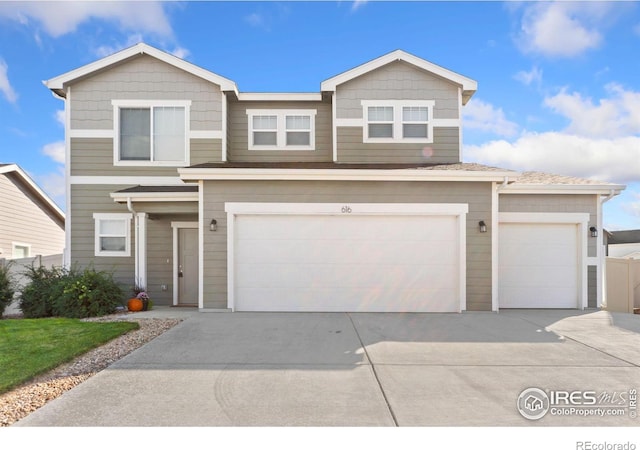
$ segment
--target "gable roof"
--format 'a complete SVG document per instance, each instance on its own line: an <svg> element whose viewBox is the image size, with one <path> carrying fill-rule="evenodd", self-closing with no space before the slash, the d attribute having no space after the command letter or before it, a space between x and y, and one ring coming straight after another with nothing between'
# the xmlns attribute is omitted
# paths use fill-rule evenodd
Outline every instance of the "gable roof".
<svg viewBox="0 0 640 450"><path fill-rule="evenodd" d="M477 89L477 82L469 78L449 70L401 50L397 50L382 56L335 76L326 80L321 83L321 91L335 91L337 86L395 61L402 61L446 79L458 85L462 88L462 101L465 105Z"/></svg>
<svg viewBox="0 0 640 450"><path fill-rule="evenodd" d="M640 230L620 230L618 231L608 231L609 235L608 244L621 244L636 243L640 243Z"/></svg>
<svg viewBox="0 0 640 450"><path fill-rule="evenodd" d="M0 164L0 175L14 175L17 179L17 181L27 188L35 197L41 201L43 209L47 209L61 226L64 227L65 219L65 214L47 194L16 164Z"/></svg>
<svg viewBox="0 0 640 450"><path fill-rule="evenodd" d="M223 91L233 91L237 93L237 86L233 81L218 75L195 65L175 56L150 46L144 43L140 43L116 53L43 82L43 84L60 97L65 98L66 94L65 88L67 84L102 70L131 58L141 55L148 55L187 72L220 86Z"/></svg>
<svg viewBox="0 0 640 450"><path fill-rule="evenodd" d="M503 188L502 193L531 193L535 192L554 193L561 193L571 191L574 193L594 194L599 194L613 196L620 194L627 186L607 182L583 178L532 171L525 171L512 181L514 182Z"/></svg>

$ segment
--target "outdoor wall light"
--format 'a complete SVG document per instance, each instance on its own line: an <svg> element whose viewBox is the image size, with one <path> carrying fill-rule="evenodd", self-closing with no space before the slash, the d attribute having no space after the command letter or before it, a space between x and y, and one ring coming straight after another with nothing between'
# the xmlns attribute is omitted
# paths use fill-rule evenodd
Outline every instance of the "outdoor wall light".
<svg viewBox="0 0 640 450"><path fill-rule="evenodd" d="M479 231L482 233L486 233L487 231L487 227L484 221L480 221L478 225L479 225Z"/></svg>
<svg viewBox="0 0 640 450"><path fill-rule="evenodd" d="M214 219L212 219L210 223L210 231L214 232L217 231L217 221Z"/></svg>
<svg viewBox="0 0 640 450"><path fill-rule="evenodd" d="M596 227L593 226L589 228L591 235L591 237L596 237L598 236L598 232Z"/></svg>

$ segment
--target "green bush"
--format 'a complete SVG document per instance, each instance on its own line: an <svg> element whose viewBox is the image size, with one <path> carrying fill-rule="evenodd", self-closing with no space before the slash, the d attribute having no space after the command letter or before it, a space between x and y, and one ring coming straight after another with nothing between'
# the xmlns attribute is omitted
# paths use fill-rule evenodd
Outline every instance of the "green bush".
<svg viewBox="0 0 640 450"><path fill-rule="evenodd" d="M20 302L20 308L26 318L31 318L50 317L54 315L53 310L54 301L63 292L62 280L68 276L68 271L59 268L35 267L31 266L26 269L25 275L29 281L27 285L22 290Z"/></svg>
<svg viewBox="0 0 640 450"><path fill-rule="evenodd" d="M92 268L87 268L82 271L74 268L68 269L37 267L29 267L26 274L29 284L23 289L20 306L25 317L32 318L56 316L74 318L94 317L113 313L117 306L121 305L124 297L123 291L115 281L110 273L98 271Z"/></svg>
<svg viewBox="0 0 640 450"><path fill-rule="evenodd" d="M53 311L55 315L72 318L80 318L101 316L115 312L117 306L122 305L124 294L121 288L114 280L112 274L96 270L92 268L87 268L81 272L70 270L61 280L63 288L61 294L57 296L53 304Z"/></svg>
<svg viewBox="0 0 640 450"><path fill-rule="evenodd" d="M13 300L14 292L13 283L9 271L9 265L0 265L0 319L5 309Z"/></svg>

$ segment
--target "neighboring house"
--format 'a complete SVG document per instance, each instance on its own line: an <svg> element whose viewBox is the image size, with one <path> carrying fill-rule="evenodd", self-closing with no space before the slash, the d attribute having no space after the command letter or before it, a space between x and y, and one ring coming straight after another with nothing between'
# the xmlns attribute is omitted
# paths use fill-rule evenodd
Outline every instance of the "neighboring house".
<svg viewBox="0 0 640 450"><path fill-rule="evenodd" d="M607 256L621 258L640 259L640 230L622 230L618 231L606 231L605 234L606 238Z"/></svg>
<svg viewBox="0 0 640 450"><path fill-rule="evenodd" d="M14 259L32 257L38 255L62 254L65 247L65 215L60 209L36 184L20 167L14 164L0 164L0 259Z"/></svg>
<svg viewBox="0 0 640 450"><path fill-rule="evenodd" d="M604 248L590 230L602 236L602 202L620 193L624 186L538 173L520 173L462 162L461 110L478 89L475 81L399 50L368 62L322 82L318 93L241 93L234 82L142 43L44 82L47 87L65 101L68 193L67 262L114 269L120 281L144 284L157 304L196 305L202 310L269 311L430 311L497 310L501 308L580 308L601 306Z"/></svg>

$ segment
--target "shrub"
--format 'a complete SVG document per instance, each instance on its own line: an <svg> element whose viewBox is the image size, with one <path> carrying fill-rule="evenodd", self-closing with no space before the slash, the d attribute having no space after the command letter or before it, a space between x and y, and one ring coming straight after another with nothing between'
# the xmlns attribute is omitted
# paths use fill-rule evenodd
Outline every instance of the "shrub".
<svg viewBox="0 0 640 450"><path fill-rule="evenodd" d="M114 280L112 274L96 270L92 268L87 268L82 272L71 270L61 278L62 292L55 299L53 303L53 311L55 315L74 318L94 317L113 313L118 305L122 305L124 294L121 288Z"/></svg>
<svg viewBox="0 0 640 450"><path fill-rule="evenodd" d="M53 316L53 306L55 299L63 292L62 280L68 273L66 270L58 268L36 267L31 266L26 269L25 275L29 281L22 291L20 303L20 307L23 313L26 318L36 318Z"/></svg>
<svg viewBox="0 0 640 450"><path fill-rule="evenodd" d="M14 292L13 283L9 271L9 265L0 265L0 319L4 312L5 308L12 302L15 291Z"/></svg>

